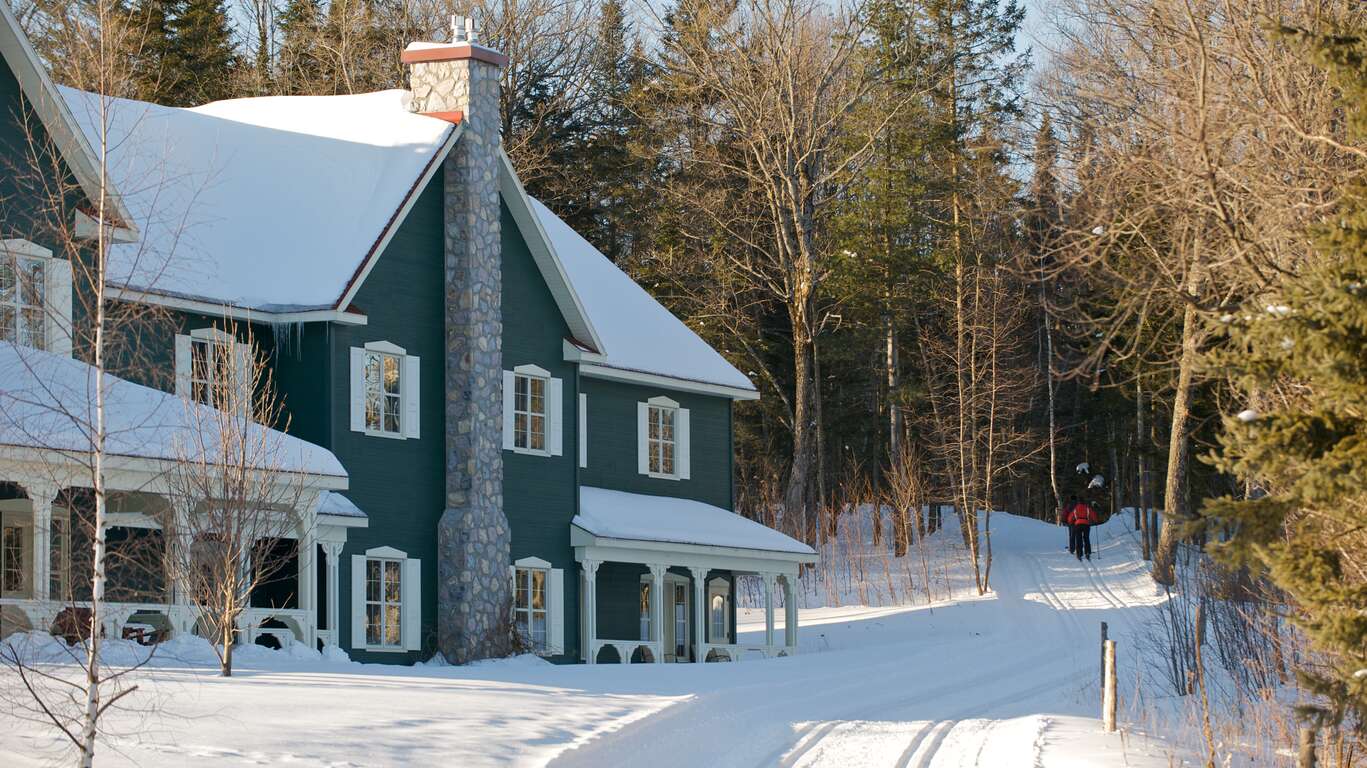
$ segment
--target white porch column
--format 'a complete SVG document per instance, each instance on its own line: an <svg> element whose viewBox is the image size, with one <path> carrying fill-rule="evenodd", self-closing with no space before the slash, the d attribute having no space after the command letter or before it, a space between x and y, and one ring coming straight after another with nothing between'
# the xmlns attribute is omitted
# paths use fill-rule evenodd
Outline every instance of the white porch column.
<svg viewBox="0 0 1367 768"><path fill-rule="evenodd" d="M705 662L704 646L706 633L705 618L705 582L707 569L703 568L690 567L690 571L693 580L694 610L694 636L695 662L700 663Z"/></svg>
<svg viewBox="0 0 1367 768"><path fill-rule="evenodd" d="M315 560L318 548L317 509L322 499L322 493L302 494L298 510L302 513L296 546L298 605L307 618L307 625L301 628L304 634L303 641L310 650L315 650L317 645L317 573Z"/></svg>
<svg viewBox="0 0 1367 768"><path fill-rule="evenodd" d="M777 575L773 573L762 573L765 607L765 645L771 649L774 644L775 616L774 611L774 591Z"/></svg>
<svg viewBox="0 0 1367 768"><path fill-rule="evenodd" d="M35 600L50 600L51 566L51 522L52 504L59 490L55 485L40 483L24 484L25 491L31 501L32 509L33 560L32 565L33 586L31 593Z"/></svg>
<svg viewBox="0 0 1367 768"><path fill-rule="evenodd" d="M581 562L585 580L584 607L585 613L584 621L585 633L584 643L586 659L588 664L596 664L596 654L593 648L597 638L596 623L596 573L601 563L598 561L586 560Z"/></svg>
<svg viewBox="0 0 1367 768"><path fill-rule="evenodd" d="M652 563L649 567L652 578L650 595L651 599L651 639L657 643L657 649L655 653L655 663L664 663L663 628L664 582L667 566Z"/></svg>
<svg viewBox="0 0 1367 768"><path fill-rule="evenodd" d="M785 605L785 646L790 650L790 654L796 649L798 641L798 613L795 596L794 574L785 574L782 576L783 582L783 590Z"/></svg>
<svg viewBox="0 0 1367 768"><path fill-rule="evenodd" d="M340 626L341 622L339 600L339 564L344 545L342 542L325 541L320 543L324 554L326 573L326 612L329 622L329 631L332 645L340 646Z"/></svg>

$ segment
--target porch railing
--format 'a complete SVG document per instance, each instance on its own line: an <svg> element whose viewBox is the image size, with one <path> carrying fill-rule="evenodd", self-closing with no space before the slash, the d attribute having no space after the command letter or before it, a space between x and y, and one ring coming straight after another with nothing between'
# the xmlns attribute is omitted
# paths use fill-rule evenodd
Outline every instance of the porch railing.
<svg viewBox="0 0 1367 768"><path fill-rule="evenodd" d="M612 647L618 655L619 663L628 664L633 663L632 658L638 649L642 651L642 659L634 663L652 663L663 660L661 643L656 641L599 639L594 640L589 647L593 659L597 660L602 649L606 647Z"/></svg>

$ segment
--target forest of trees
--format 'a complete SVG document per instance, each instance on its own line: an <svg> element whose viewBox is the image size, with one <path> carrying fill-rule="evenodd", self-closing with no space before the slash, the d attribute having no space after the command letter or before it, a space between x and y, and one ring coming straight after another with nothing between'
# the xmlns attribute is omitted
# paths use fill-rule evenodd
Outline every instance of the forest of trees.
<svg viewBox="0 0 1367 768"><path fill-rule="evenodd" d="M928 525L921 509L948 503L959 509L980 590L988 589L991 538L979 544L979 511L1000 510L1052 520L1072 493L1113 514L1131 506L1157 581L1171 585L1180 541L1209 544L1260 584L1264 598L1302 618L1332 660L1315 672L1316 689L1343 707L1367 705L1367 617L1367 441L1362 182L1367 143L1363 130L1367 14L1355 0L1063 0L1049 5L1049 51L1023 47L1024 8L1015 0L671 0L663 5L591 0L122 0L120 49L134 75L123 95L181 107L234 96L349 93L405 86L399 53L410 40L447 39L450 13L474 15L482 42L511 56L503 77L503 142L526 186L751 377L764 397L737 407L738 509L813 542L826 535L855 487L917 489L893 521L899 552ZM14 0L22 21L59 80L81 88L86 0ZM1305 308L1327 293L1343 306L1317 320Z"/></svg>

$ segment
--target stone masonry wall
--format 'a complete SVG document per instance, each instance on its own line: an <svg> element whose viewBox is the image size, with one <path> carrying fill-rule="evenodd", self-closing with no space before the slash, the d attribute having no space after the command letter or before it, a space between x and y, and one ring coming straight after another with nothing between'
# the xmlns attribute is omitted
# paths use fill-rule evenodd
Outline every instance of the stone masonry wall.
<svg viewBox="0 0 1367 768"><path fill-rule="evenodd" d="M438 524L437 647L455 664L502 654L509 649L506 629L510 608L510 531L503 509L502 421L501 285L499 68L467 57L461 60L414 63L411 74L412 112L464 112L463 133L444 165L446 284L446 508Z"/></svg>

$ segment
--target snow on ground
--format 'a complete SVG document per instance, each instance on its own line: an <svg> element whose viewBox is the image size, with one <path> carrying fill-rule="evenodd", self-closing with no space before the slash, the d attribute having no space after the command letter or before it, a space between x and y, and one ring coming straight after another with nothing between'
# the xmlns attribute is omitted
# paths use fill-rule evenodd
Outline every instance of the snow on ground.
<svg viewBox="0 0 1367 768"><path fill-rule="evenodd" d="M1107 620L1121 648L1121 681L1134 676L1133 637L1159 598L1120 520L1096 530L1099 553L1092 563L1080 563L1066 555L1062 528L1001 514L993 519L995 594L981 599L956 599L919 607L826 607L803 609L800 656L734 664L555 667L527 657L466 667L399 668L334 662L255 650L244 654L235 677L221 680L193 652L160 659L145 676L139 693L162 708L152 719L120 714L107 765L394 765L717 766L910 766L914 768L1168 766L1174 748L1133 731L1103 735L1098 722L1098 621ZM35 765L51 759L55 743L33 725L8 722L14 712L0 710L0 755L5 765ZM763 632L762 615L752 609L743 613L741 631L754 639ZM1122 681L1122 720L1131 693Z"/></svg>

